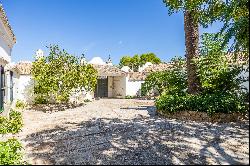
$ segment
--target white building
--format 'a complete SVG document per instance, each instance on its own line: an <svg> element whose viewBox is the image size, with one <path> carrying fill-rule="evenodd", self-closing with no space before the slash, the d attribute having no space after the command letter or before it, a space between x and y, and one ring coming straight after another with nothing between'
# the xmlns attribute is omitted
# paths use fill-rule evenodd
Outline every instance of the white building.
<svg viewBox="0 0 250 166"><path fill-rule="evenodd" d="M11 52L13 47L16 42L16 38L9 23L5 12L1 4L0 5L0 69L1 73L0 80L0 112L3 112L3 110L8 110L11 105L13 98L13 81L12 83L13 77L13 71L10 70L12 64L11 63Z"/></svg>
<svg viewBox="0 0 250 166"><path fill-rule="evenodd" d="M13 66L12 68L14 76L13 85L14 83L13 90L13 94L14 98L13 100L13 104L15 104L17 100L19 100L24 101L28 103L32 103L34 98L33 85L33 80L31 76L31 74L32 62L28 61L21 61Z"/></svg>
<svg viewBox="0 0 250 166"><path fill-rule="evenodd" d="M92 64L95 69L97 70L98 74L97 86L94 92L85 92L81 91L79 92L73 93L70 100L73 101L77 101L74 99L78 98L91 100L95 98L124 98L127 96L141 96L141 87L145 80L148 75L153 72L162 71L166 70L172 65L164 63L158 64L152 64L148 63L144 66L141 67L141 72L132 72L129 67L126 66L120 69L112 65L112 62L110 58L106 63L99 57L93 57L88 63L85 58L82 58L81 61L82 64ZM34 98L33 87L33 82L30 71L31 71L32 63L30 62L20 62L17 64L12 65L14 89L13 90L14 97L14 101L19 100L24 101L28 103L32 103Z"/></svg>
<svg viewBox="0 0 250 166"><path fill-rule="evenodd" d="M110 56L107 62L104 62L100 57L96 57L92 58L88 63L84 57L81 60L81 64L92 64L95 69L97 70L98 74L97 86L94 92L82 92L84 91L73 93L70 100L74 101L77 98L85 99L102 98L124 98L127 96L141 96L141 86L145 79L147 75L153 71L160 71L166 69L169 65L165 64L155 65L148 63L141 68L145 69L140 72L131 72L128 66L121 69L117 67L113 66ZM15 99L14 101L19 100L24 101L28 103L33 103L34 95L32 90L33 86L33 81L31 78L31 72L32 62L20 62L12 67L17 79L15 82L16 85L14 89ZM39 53L43 54L41 50L39 50L35 53L40 57Z"/></svg>

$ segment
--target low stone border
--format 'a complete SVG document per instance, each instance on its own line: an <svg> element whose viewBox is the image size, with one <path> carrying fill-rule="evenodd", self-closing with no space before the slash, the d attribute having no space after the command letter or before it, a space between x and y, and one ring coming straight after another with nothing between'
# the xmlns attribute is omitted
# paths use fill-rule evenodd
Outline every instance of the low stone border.
<svg viewBox="0 0 250 166"><path fill-rule="evenodd" d="M75 104L67 103L69 104L38 104L30 105L25 109L29 110L33 110L45 112L51 113L54 112L63 111L67 109L72 109L78 107L80 107L86 105L85 103L81 103Z"/></svg>
<svg viewBox="0 0 250 166"><path fill-rule="evenodd" d="M246 114L238 113L227 114L223 113L215 113L214 115L210 116L206 113L205 112L187 111L181 111L173 113L166 113L168 112L163 113L161 110L157 110L158 115L162 116L166 118L182 120L187 121L207 122L217 122L221 123L234 122L238 122L242 121L249 120L249 113L247 112Z"/></svg>

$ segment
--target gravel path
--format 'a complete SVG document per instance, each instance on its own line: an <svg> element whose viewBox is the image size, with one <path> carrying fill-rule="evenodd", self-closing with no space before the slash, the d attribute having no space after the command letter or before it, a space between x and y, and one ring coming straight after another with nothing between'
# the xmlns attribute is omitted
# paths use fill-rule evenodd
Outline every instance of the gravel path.
<svg viewBox="0 0 250 166"><path fill-rule="evenodd" d="M25 159L31 164L130 164L136 165L140 164L147 165L151 164L155 165L166 164L249 164L249 122L238 124L234 123L224 124L219 124L188 122L166 119L156 116L153 101L126 99L100 99L92 102L80 107L59 112L49 113L45 113L40 111L30 110L23 111L24 121L25 125L22 132L17 135L22 142L25 148Z"/></svg>

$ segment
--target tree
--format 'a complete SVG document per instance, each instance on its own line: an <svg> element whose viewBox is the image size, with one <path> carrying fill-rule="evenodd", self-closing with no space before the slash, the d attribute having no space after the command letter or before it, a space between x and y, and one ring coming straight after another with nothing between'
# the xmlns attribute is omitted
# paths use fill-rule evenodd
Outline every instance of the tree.
<svg viewBox="0 0 250 166"><path fill-rule="evenodd" d="M142 54L140 57L140 62L141 64L139 65L143 65L147 62L150 62L154 64L158 64L161 63L160 57L159 59L154 53L145 53L147 54Z"/></svg>
<svg viewBox="0 0 250 166"><path fill-rule="evenodd" d="M169 8L169 15L177 11L184 10L196 10L194 17L196 17L201 25L205 28L217 21L223 22L223 26L221 29L217 34L217 35L221 34L225 34L224 42L222 43L222 47L225 45L230 44L230 39L233 39L235 41L229 46L230 51L245 51L249 53L249 4L248 0L202 0L162 0Z"/></svg>
<svg viewBox="0 0 250 166"><path fill-rule="evenodd" d="M154 53L147 53L145 54L139 55L137 54L132 57L128 56L125 56L121 58L119 65L121 67L125 66L129 66L133 71L138 71L139 67L144 65L146 62L150 62L154 64L158 64L161 63L160 57L159 59Z"/></svg>
<svg viewBox="0 0 250 166"><path fill-rule="evenodd" d="M155 72L151 73L146 77L145 81L142 85L142 95L145 95L149 93L154 90L156 90L159 94L166 93L171 95L176 94L182 94L184 93L187 86L187 77L185 64L185 60L180 57L175 57L171 59L171 67L169 68L164 71Z"/></svg>
<svg viewBox="0 0 250 166"><path fill-rule="evenodd" d="M58 46L49 46L50 51L49 56L41 58L32 63L32 70L31 72L34 79L35 83L34 91L37 96L37 98L42 100L50 98L55 101L60 103L63 102L67 102L71 93L75 90L84 88L89 91L94 90L97 80L97 71L90 65L81 65L79 59L69 54L64 50L60 50Z"/></svg>
<svg viewBox="0 0 250 166"><path fill-rule="evenodd" d="M221 48L230 43L230 39L234 40L233 44L231 44L230 51L238 52L240 51L249 53L249 11L248 7L249 3L248 0L229 0L225 1L221 0L210 0L212 1L204 0L162 0L169 8L169 14L179 11L184 11L185 23L186 54L187 58L189 84L189 88L192 93L198 90L198 78L196 74L196 67L190 64L192 58L197 57L198 51L197 47L198 45L198 26L199 24L205 27L217 21L219 21L224 24L220 31L216 35L225 34L224 42L221 44Z"/></svg>
<svg viewBox="0 0 250 166"><path fill-rule="evenodd" d="M223 42L221 45L222 49L225 45L229 45L230 43L229 51L240 52L238 51L250 53L249 52L249 4L248 0L229 0L225 1L221 0L216 0L218 1L209 1L205 3L208 4L204 6L201 10L199 15L200 19L200 23L205 27L206 27L210 24L212 24L217 21L223 22L223 26L219 32L218 32L216 37L221 34L225 34L225 36ZM231 38L233 41L231 45L230 42Z"/></svg>
<svg viewBox="0 0 250 166"><path fill-rule="evenodd" d="M243 92L244 87L240 87L246 80L243 76L240 76L243 71L244 73L244 64L249 62L248 61L239 63L237 59L229 58L227 54L227 46L222 47L225 35L219 35L213 34L205 33L202 35L201 50L201 55L197 61L198 71L201 81L203 93L233 93L235 94L239 92Z"/></svg>
<svg viewBox="0 0 250 166"><path fill-rule="evenodd" d="M129 56L123 56L120 60L119 66L121 67L124 66L129 66L130 68L131 64L131 59L133 59Z"/></svg>
<svg viewBox="0 0 250 166"><path fill-rule="evenodd" d="M186 50L187 68L188 88L188 92L192 94L194 94L199 93L200 89L200 82L197 73L197 69L196 65L192 61L193 59L198 57L199 55L199 24L197 16L197 8L193 7L188 7L197 3L197 1L187 0L179 1L181 0L163 0L163 1L170 9L170 13L176 11L183 10L184 12L184 22L185 40Z"/></svg>
<svg viewBox="0 0 250 166"><path fill-rule="evenodd" d="M141 67L141 60L139 55L137 54L133 56L131 60L131 67L132 65L131 69L134 71L138 71L139 67L140 65Z"/></svg>

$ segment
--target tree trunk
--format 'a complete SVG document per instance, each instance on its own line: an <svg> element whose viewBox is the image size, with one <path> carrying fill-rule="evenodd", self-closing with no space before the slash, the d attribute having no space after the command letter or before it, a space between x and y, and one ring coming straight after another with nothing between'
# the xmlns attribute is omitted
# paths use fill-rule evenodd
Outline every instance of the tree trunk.
<svg viewBox="0 0 250 166"><path fill-rule="evenodd" d="M184 22L185 40L186 52L187 66L187 70L188 88L188 92L192 94L196 94L199 93L200 89L200 82L197 74L197 70L196 66L192 61L192 59L199 56L199 25L197 19L196 21L192 14L192 11L185 11L184 14Z"/></svg>

